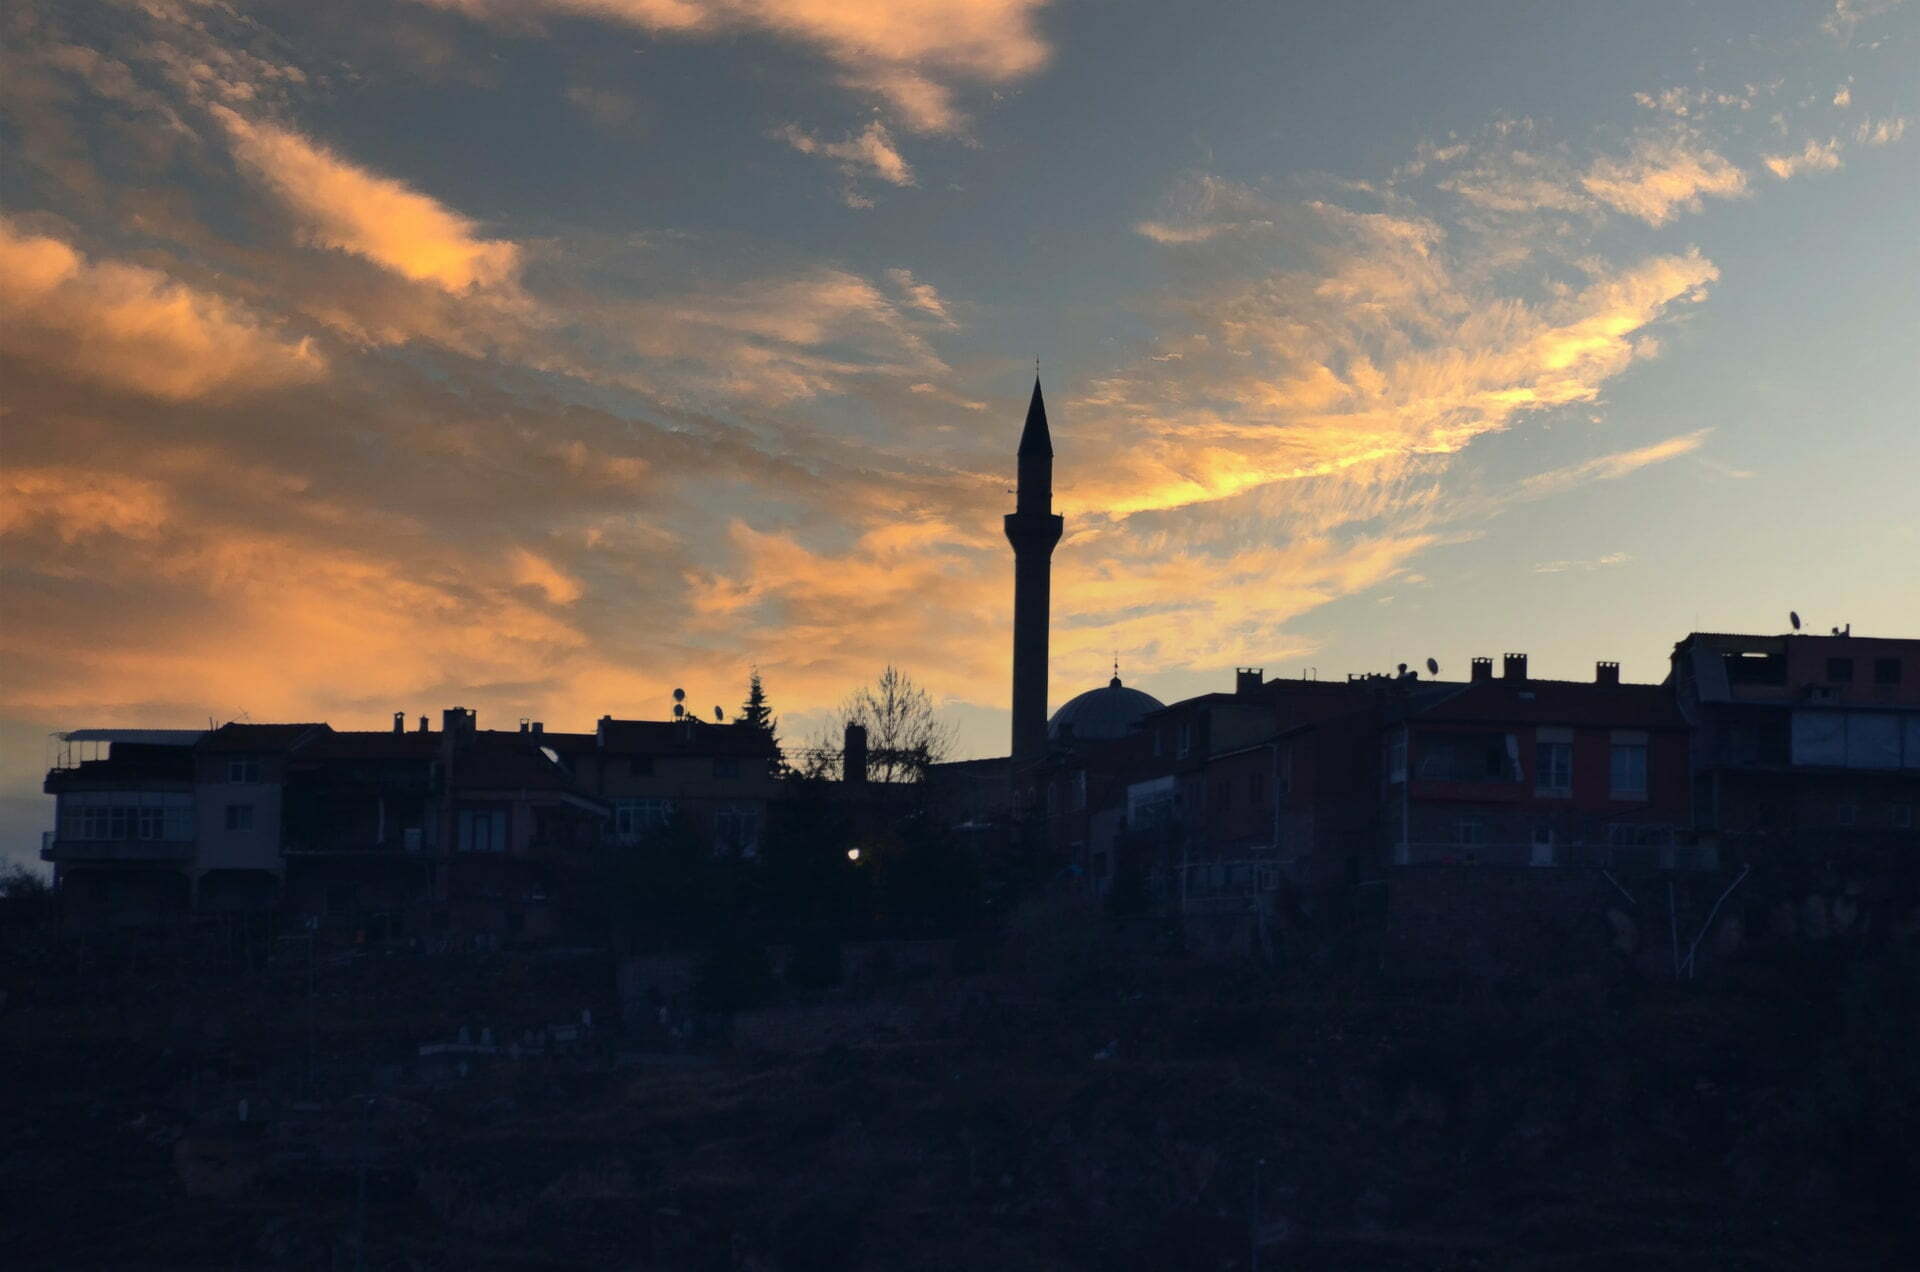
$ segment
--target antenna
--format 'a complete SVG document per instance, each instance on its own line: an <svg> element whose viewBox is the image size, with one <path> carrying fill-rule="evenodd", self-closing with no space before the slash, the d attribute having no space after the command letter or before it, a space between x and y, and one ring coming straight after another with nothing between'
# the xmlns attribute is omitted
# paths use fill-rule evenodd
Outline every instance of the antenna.
<svg viewBox="0 0 1920 1272"><path fill-rule="evenodd" d="M1430 657L1425 663L1430 675L1438 676L1439 670L1439 666L1436 660Z"/></svg>
<svg viewBox="0 0 1920 1272"><path fill-rule="evenodd" d="M1800 617L1796 611L1790 611L1790 620L1793 631L1799 631L1802 625Z"/></svg>
<svg viewBox="0 0 1920 1272"><path fill-rule="evenodd" d="M717 705L714 708L714 717L717 722L724 722L725 718L724 712L721 706Z"/></svg>

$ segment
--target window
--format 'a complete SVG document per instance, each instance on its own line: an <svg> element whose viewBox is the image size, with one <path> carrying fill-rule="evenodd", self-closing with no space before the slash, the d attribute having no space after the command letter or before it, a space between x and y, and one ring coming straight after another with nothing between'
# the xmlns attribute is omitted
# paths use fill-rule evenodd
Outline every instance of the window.
<svg viewBox="0 0 1920 1272"><path fill-rule="evenodd" d="M1878 685L1895 685L1901 682L1902 663L1899 658L1876 658L1874 662L1874 683Z"/></svg>
<svg viewBox="0 0 1920 1272"><path fill-rule="evenodd" d="M1836 806L1835 813L1836 824L1843 826L1852 826L1856 824L1857 816L1857 809L1855 805L1849 804L1841 804Z"/></svg>
<svg viewBox="0 0 1920 1272"><path fill-rule="evenodd" d="M74 792L60 796L57 807L58 838L65 840L88 841L127 840L190 842L195 836L195 813L192 795L183 792Z"/></svg>
<svg viewBox="0 0 1920 1272"><path fill-rule="evenodd" d="M714 757L713 762L713 776L717 779L734 779L739 777L739 761L737 757Z"/></svg>
<svg viewBox="0 0 1920 1272"><path fill-rule="evenodd" d="M1085 770L1076 770L1073 776L1072 801L1071 807L1076 811L1085 809L1087 805L1087 775Z"/></svg>
<svg viewBox="0 0 1920 1272"><path fill-rule="evenodd" d="M1642 743L1614 743L1611 748L1610 793L1615 798L1644 797L1647 792L1647 746Z"/></svg>
<svg viewBox="0 0 1920 1272"><path fill-rule="evenodd" d="M1255 772L1248 775L1248 796L1251 803L1257 804L1261 802L1264 796L1264 773Z"/></svg>
<svg viewBox="0 0 1920 1272"><path fill-rule="evenodd" d="M252 804L231 803L224 806L224 826L227 831L252 831L254 808Z"/></svg>
<svg viewBox="0 0 1920 1272"><path fill-rule="evenodd" d="M1178 736L1177 755L1184 757L1190 753L1193 743L1193 727L1191 721L1182 721L1178 727Z"/></svg>
<svg viewBox="0 0 1920 1272"><path fill-rule="evenodd" d="M759 819L758 811L752 807L734 806L717 809L715 815L715 831L717 840L723 845L745 851L753 849L756 845Z"/></svg>
<svg viewBox="0 0 1920 1272"><path fill-rule="evenodd" d="M1888 822L1890 826L1897 828L1910 828L1913 823L1913 806L1906 804L1891 804L1889 808Z"/></svg>
<svg viewBox="0 0 1920 1272"><path fill-rule="evenodd" d="M1536 770L1535 785L1538 794L1569 795L1572 789L1572 743L1555 741L1536 743Z"/></svg>
<svg viewBox="0 0 1920 1272"><path fill-rule="evenodd" d="M1420 779L1458 782L1504 782L1520 780L1516 741L1513 735L1502 733L1483 734L1425 734L1418 741L1417 775Z"/></svg>
<svg viewBox="0 0 1920 1272"><path fill-rule="evenodd" d="M1615 823L1608 826L1608 844L1613 847L1655 847L1672 845L1674 838L1673 828L1666 825Z"/></svg>
<svg viewBox="0 0 1920 1272"><path fill-rule="evenodd" d="M1855 662L1852 658L1828 658L1826 664L1826 679L1833 683L1852 683Z"/></svg>
<svg viewBox="0 0 1920 1272"><path fill-rule="evenodd" d="M506 810L464 809L458 812L458 850L462 852L501 853L507 850L508 815Z"/></svg>
<svg viewBox="0 0 1920 1272"><path fill-rule="evenodd" d="M227 783L257 783L261 781L261 765L258 759L234 759L227 762Z"/></svg>
<svg viewBox="0 0 1920 1272"><path fill-rule="evenodd" d="M1407 735L1405 729L1395 731L1388 745L1387 762L1388 782L1405 782L1407 775Z"/></svg>
<svg viewBox="0 0 1920 1272"><path fill-rule="evenodd" d="M674 808L673 801L661 799L623 799L615 802L615 835L624 840L634 840L665 825L672 819Z"/></svg>
<svg viewBox="0 0 1920 1272"><path fill-rule="evenodd" d="M1454 825L1454 843L1461 845L1483 845L1486 841L1486 827L1484 822L1478 819L1462 819Z"/></svg>
<svg viewBox="0 0 1920 1272"><path fill-rule="evenodd" d="M1227 779L1219 783L1217 790L1217 798L1219 809L1224 811L1231 807L1233 787L1231 780Z"/></svg>

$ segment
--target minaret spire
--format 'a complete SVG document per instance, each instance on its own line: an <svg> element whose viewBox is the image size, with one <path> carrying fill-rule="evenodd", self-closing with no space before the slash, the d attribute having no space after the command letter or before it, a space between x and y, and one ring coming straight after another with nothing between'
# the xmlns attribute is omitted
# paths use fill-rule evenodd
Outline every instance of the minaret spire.
<svg viewBox="0 0 1920 1272"><path fill-rule="evenodd" d="M1004 517L1005 532L1015 554L1015 598L1012 703L1012 757L1017 766L1044 757L1047 747L1047 695L1050 613L1050 556L1063 531L1063 519L1051 510L1051 485L1053 452L1041 385L1037 373L1017 453L1018 477L1015 512Z"/></svg>

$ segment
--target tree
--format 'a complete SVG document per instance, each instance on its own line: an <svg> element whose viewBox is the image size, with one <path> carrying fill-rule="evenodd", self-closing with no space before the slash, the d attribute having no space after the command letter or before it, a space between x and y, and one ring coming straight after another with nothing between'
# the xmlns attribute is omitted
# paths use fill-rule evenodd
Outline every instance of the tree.
<svg viewBox="0 0 1920 1272"><path fill-rule="evenodd" d="M755 666L750 672L748 697L734 720L760 730L771 736L776 734L778 721L768 703L761 675Z"/></svg>
<svg viewBox="0 0 1920 1272"><path fill-rule="evenodd" d="M867 733L870 779L883 782L923 781L932 765L942 762L952 750L953 729L939 719L931 694L890 663L871 686L864 687L847 697L836 713L843 733L847 724L863 725ZM836 748L842 739L830 737L821 740L820 749Z"/></svg>

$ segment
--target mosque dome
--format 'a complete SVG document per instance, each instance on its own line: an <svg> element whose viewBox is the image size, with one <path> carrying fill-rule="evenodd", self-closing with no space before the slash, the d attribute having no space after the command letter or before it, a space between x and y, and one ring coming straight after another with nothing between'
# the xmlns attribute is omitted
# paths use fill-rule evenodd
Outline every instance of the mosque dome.
<svg viewBox="0 0 1920 1272"><path fill-rule="evenodd" d="M1082 693L1061 706L1048 721L1047 731L1049 740L1059 740L1064 728L1070 726L1075 740L1109 740L1125 737L1146 714L1163 709L1164 704L1147 693L1124 686L1117 674L1107 686Z"/></svg>

